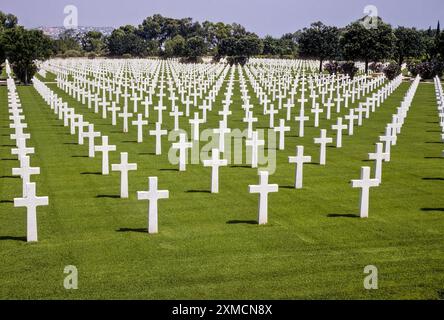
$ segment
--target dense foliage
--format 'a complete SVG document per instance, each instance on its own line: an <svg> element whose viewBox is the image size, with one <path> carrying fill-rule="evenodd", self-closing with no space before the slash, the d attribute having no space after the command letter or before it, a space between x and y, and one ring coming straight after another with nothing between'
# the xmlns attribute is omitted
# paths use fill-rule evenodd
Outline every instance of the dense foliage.
<svg viewBox="0 0 444 320"><path fill-rule="evenodd" d="M9 58L25 83L33 70L31 61L49 56L70 57L86 56L92 58L99 56L124 57L136 57L157 56L165 58L180 58L184 61L193 62L199 61L201 56L213 56L215 61L225 57L229 63L246 63L249 57L256 56L287 58L306 58L319 60L319 68L321 72L324 64L328 73L345 73L351 76L356 73L354 61L364 61L366 68L376 72L383 72L383 62L396 61L400 67L406 61L409 70L413 75L420 70L425 77L431 74L439 74L440 63L444 58L444 34L439 28L424 30L402 27L395 28L378 18L376 28L368 28L363 24L364 18L354 22L341 29L318 22L313 23L308 28L285 34L279 38L268 35L263 38L245 29L241 24L205 21L201 23L188 18L176 19L156 14L145 19L138 26L126 25L115 29L108 37L99 32L91 31L83 34L71 29L65 31L54 41L38 32L17 27L17 18L13 15L0 12L0 59Z"/></svg>

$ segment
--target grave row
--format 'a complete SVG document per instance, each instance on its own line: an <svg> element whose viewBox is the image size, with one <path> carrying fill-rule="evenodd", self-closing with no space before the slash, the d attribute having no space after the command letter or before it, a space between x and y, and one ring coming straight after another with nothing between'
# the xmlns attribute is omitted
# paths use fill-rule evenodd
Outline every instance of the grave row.
<svg viewBox="0 0 444 320"><path fill-rule="evenodd" d="M34 242L38 241L37 215L37 206L47 206L49 202L47 196L36 196L36 183L31 181L31 176L40 174L40 167L31 167L31 155L35 153L35 148L27 146L27 141L31 139L31 134L24 131L28 126L26 122L22 107L11 72L8 61L6 60L7 85L8 95L8 108L10 123L9 127L15 130L9 137L15 142L16 148L11 148L11 154L16 155L19 162L19 167L12 169L12 176L20 176L22 184L22 193L21 197L14 198L14 207L25 207L27 211L27 242Z"/></svg>

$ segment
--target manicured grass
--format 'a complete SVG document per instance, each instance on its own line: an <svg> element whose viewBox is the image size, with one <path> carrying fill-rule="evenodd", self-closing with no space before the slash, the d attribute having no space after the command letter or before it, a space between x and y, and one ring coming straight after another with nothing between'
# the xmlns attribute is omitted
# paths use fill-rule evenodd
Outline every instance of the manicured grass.
<svg viewBox="0 0 444 320"><path fill-rule="evenodd" d="M304 138L297 137L298 126L294 122L286 140L286 151L277 151L277 169L269 182L280 184L280 191L269 196L269 224L265 226L251 224L257 217L257 195L248 194L248 185L258 183L257 170L238 166L220 168L220 194L207 193L210 188L211 170L200 165L188 165L186 172L174 171L179 166L169 164L167 156L170 143L164 138L162 156L154 156L154 139L150 136L141 144L136 143L136 131L133 126L128 134L121 133L121 122L117 128L110 126L110 119L103 119L58 90L64 100L81 113L115 144L118 151L110 154L111 163L118 163L120 151L128 151L130 162L137 162L139 170L130 174L130 198L126 200L115 198L119 193L119 174L100 176L101 160L99 153L93 160L87 157L87 146L76 145L77 137L70 134L32 87L18 87L36 154L31 157L32 166L41 166L41 175L32 178L37 184L38 195L49 195L50 206L38 208L39 242L32 245L22 241L26 234L26 218L24 208L13 208L12 199L20 195L22 181L11 177L11 169L19 164L10 153L11 145L5 86L0 88L0 262L0 298L47 298L78 299L82 298L165 299L183 298L310 299L316 298L399 299L437 299L444 288L444 167L433 84L420 84L397 145L392 149L391 162L383 164L383 185L371 190L369 220L349 217L359 212L358 203L359 191L350 187L349 180L359 178L360 166L374 164L365 161L398 106L410 83L404 83L351 137L345 136L342 149L328 148L326 167L310 164L304 167L304 190L286 188L293 185L294 168L286 159L295 152L295 145L304 144L306 153L318 162L319 150L312 137L319 136L319 128L313 128L311 119ZM136 199L136 190L147 190L147 176L159 176L159 188L170 190L170 199L159 201L159 235L147 235L147 203ZM379 269L379 289L370 291L363 288L364 267L371 264ZM76 265L79 271L79 290L65 290L63 285L65 265ZM237 83L229 126L243 128L239 87ZM214 127L218 120L217 111L221 109L221 94L206 127ZM164 111L165 128L172 129L173 122ZM265 127L269 120L258 112L261 121L255 126ZM320 125L329 129L329 136L333 136L329 122L322 120ZM184 119L180 127L190 130Z"/></svg>

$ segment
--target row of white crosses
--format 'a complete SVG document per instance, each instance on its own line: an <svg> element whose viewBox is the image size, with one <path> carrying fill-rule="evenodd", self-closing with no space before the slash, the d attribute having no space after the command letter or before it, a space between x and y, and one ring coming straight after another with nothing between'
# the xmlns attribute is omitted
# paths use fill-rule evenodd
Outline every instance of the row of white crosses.
<svg viewBox="0 0 444 320"><path fill-rule="evenodd" d="M31 176L40 174L40 167L31 167L30 160L30 155L35 153L34 147L27 147L27 140L31 138L31 134L23 132L27 125L20 101L13 78L8 74L7 84L8 94L8 102L9 118L12 122L9 127L14 129L14 133L10 135L10 138L15 141L16 147L11 150L12 155L17 155L20 166L17 168L12 168L12 175L20 176L22 183L22 197L14 198L14 207L25 207L27 211L27 242L38 242L37 206L46 206L49 202L47 196L36 196L36 183L31 181ZM10 67L7 62L7 67Z"/></svg>
<svg viewBox="0 0 444 320"><path fill-rule="evenodd" d="M232 68L228 82L227 89L225 93L224 108L219 114L223 116L223 120L219 122L219 129L215 129L215 133L219 133L219 149L214 149L212 155L212 159L204 161L204 166L212 166L212 192L218 192L218 167L225 165L225 160L220 158L220 152L224 152L223 136L229 129L227 126L227 118L230 114L229 107L231 100L232 90L232 86L234 78L234 68ZM273 105L268 105L267 94L253 83L253 87L260 91L259 98L265 100L264 105L264 113L269 114L270 127L274 128L274 116L282 106L282 97L284 93L274 87L265 88L268 94L272 94L274 99L278 98L278 110L274 109ZM332 81L328 80L321 84L326 90L329 85L331 98L334 90L334 84L337 80L337 99L335 99L337 111L339 114L342 102L339 91L341 86L347 95L346 87L352 84L354 86L356 82L344 81L340 85L340 80L331 77ZM296 163L295 188L302 188L302 167L304 162L308 162L307 157L303 155L303 150L298 145L296 157L288 161ZM184 171L186 167L186 150L192 147L191 143L187 141L185 134L181 134L179 141L172 146L179 151L179 165L180 171ZM250 122L254 121L253 112L250 108L248 94L242 72L239 66L240 83L244 110L246 111L246 120L251 128ZM252 149L252 167L257 167L257 149L266 143L258 138L258 133L250 129L247 143ZM192 135L194 141L199 135L199 125L206 122L206 111L212 108L204 103L202 106L202 119L196 111L193 119L189 120L192 127ZM300 136L304 136L304 121L308 120L304 113L304 104L308 100L304 98L305 88L305 75L303 74L301 82L301 91L302 95L299 101L301 104L301 109L300 116L295 118L300 122L299 131ZM321 163L325 165L325 148L327 143L331 143L333 139L326 136L326 130L323 129L321 137L314 141L321 144ZM342 118L338 118L337 123L333 128L337 133L336 144L338 148L342 146L342 131L348 128L342 122ZM285 125L284 119L280 119L280 126L274 129L280 134L279 146L281 150L285 147L284 141L285 133L291 129ZM379 105L383 99L383 95L378 91L376 100L372 97L371 102L366 101L366 115L375 111L375 105ZM178 119L181 115L178 110L174 105L175 98L173 93L172 97L172 110L170 114L174 117L175 129L178 129ZM381 82L381 79L377 79L362 87L362 94L368 92ZM155 134L159 133L156 137L156 154L160 154L159 145L158 141L162 132L160 127L161 123L157 121ZM68 89L68 93L74 94L79 91L70 84L67 83L66 77L62 82L62 86ZM161 120L163 107L161 100L163 95L161 89L159 93L159 107L158 120ZM309 79L309 86L313 94L314 82L322 83L322 79L318 79L314 77L316 79ZM141 125L144 125L142 117L138 117L137 124L139 132ZM136 111L138 98L134 94L133 88L134 111ZM105 106L102 110L102 116L106 117L106 101L102 100ZM287 86L283 83L283 90L289 90L288 81ZM361 93L359 84L357 92L358 98ZM258 81L264 83L267 81L263 77ZM312 94L313 99L316 109L316 98ZM296 84L293 88L297 88L299 80L295 80ZM289 93L294 97L295 91ZM193 97L196 102L196 94ZM327 107L331 108L331 102ZM326 113L331 114L330 109ZM124 132L126 126L124 120ZM328 91L324 90L324 95ZM128 113L125 109L123 113ZM290 110L291 115L291 107L286 111Z"/></svg>
<svg viewBox="0 0 444 320"><path fill-rule="evenodd" d="M438 76L437 75L434 79L435 87L435 91L437 103L437 108L439 120L439 124L441 128L441 139L444 143L444 96L443 89L441 83L441 82ZM444 157L444 151L443 149L442 154Z"/></svg>
<svg viewBox="0 0 444 320"><path fill-rule="evenodd" d="M360 180L352 180L351 182L352 188L361 188L360 201L360 218L367 218L369 213L369 192L370 188L379 186L382 182L382 167L383 161L390 161L391 146L396 144L397 139L397 135L401 133L401 129L407 116L410 107L418 86L420 80L419 76L417 76L406 93L400 107L397 108L397 112L392 116L392 122L387 125L385 135L380 137L380 141L385 142L385 150L382 142L376 143L376 149L374 153L369 153L368 155L369 159L375 161L375 170L374 177L371 177L371 168L367 166L362 167Z"/></svg>
<svg viewBox="0 0 444 320"><path fill-rule="evenodd" d="M157 190L157 177L149 177L149 189L147 192L138 191L137 196L139 200L149 200L148 219L148 233L157 233L158 228L157 209L157 200L163 198L168 197L168 191ZM116 146L108 144L108 137L106 136L101 136L101 133L95 134L93 124L88 124L91 134L85 133L83 134L91 140L89 141L94 141L94 138L100 136L102 137L102 145L94 146L94 142L92 143L93 147L91 156L94 157L95 152L97 151L102 153L102 174L105 175L109 174L109 161L108 154L112 151L116 151ZM137 163L128 163L128 152L121 152L121 159L119 164L112 164L110 170L120 172L121 179L120 188L120 198L128 198L128 172L137 170ZM63 104L59 98L42 82L36 78L33 78L33 84L36 89L48 103L51 106L55 105L54 109L59 108L59 104ZM71 128L74 125L71 121Z"/></svg>
<svg viewBox="0 0 444 320"><path fill-rule="evenodd" d="M166 131L161 129L162 121L162 111L167 108L162 104L162 99L165 94L163 92L163 85L161 85L159 95L159 105L153 108L158 111L158 120L156 123L156 130L149 130L150 135L156 136L156 154L161 154L161 136L166 135ZM208 99L209 105L206 105L205 100L202 107L203 111L203 119L199 118L198 113L195 113L195 118L190 120L193 130L193 136L194 138L199 135L199 124L205 121L207 108L211 108L211 104L215 98L223 80L221 76L216 83L215 87L210 92ZM179 130L179 119L183 114L174 103L177 98L172 90L169 98L172 102L172 110L169 114L174 118L174 130ZM143 126L148 124L148 121L144 119L141 114L137 114L137 120L132 121L132 124L137 127L138 133L138 142L143 142ZM64 90L68 90L68 93L73 95L80 90L75 89L71 90L74 84L68 83L67 78L58 78L58 86ZM129 113L127 109L127 103L125 102L123 112L118 115L123 118L123 131L128 133L128 119L133 116L133 113ZM119 108L115 106L118 101L111 101L112 107L108 109L112 110L112 124L116 125L116 112ZM106 105L110 103L105 101L105 94L101 103L105 105L102 109L102 116L106 118ZM145 116L148 118L151 101L148 101L145 107ZM139 99L133 90L134 110L137 111L137 100ZM190 101L187 96L186 105L186 111L187 117L189 112L189 105ZM145 97L145 101L150 100L152 98ZM127 87L125 89L125 98L128 94L126 93ZM194 95L194 99L196 100L197 95ZM80 84L81 80L76 84ZM183 95L183 91L181 91L182 97Z"/></svg>
<svg viewBox="0 0 444 320"><path fill-rule="evenodd" d="M219 166L227 166L227 160L220 158L220 150L224 150L224 135L229 132L229 128L226 127L227 117L229 114L229 106L231 102L231 98L234 79L234 69L232 69L226 94L226 98L224 101L224 109L222 112L223 120L219 122L219 128L213 131L219 135L219 149L212 149L212 158L208 160L204 160L203 164L212 168L212 177L211 192L217 193L219 188L218 178ZM191 148L192 144L186 141L186 134L182 133L179 136L179 142L173 144L172 147L179 150L179 161L180 171L185 171L185 161L186 149ZM257 167L257 149L259 145L263 145L263 141L259 140L256 132L254 132L251 141L249 141L253 149L253 159L252 163L253 167ZM195 112L195 118L189 121L195 129L199 124L201 120L197 118ZM150 233L157 229L157 226L150 229ZM127 190L122 189L121 192L126 194ZM123 158L122 163L126 162L125 159L125 155ZM139 198L144 196L141 195ZM117 165L115 165L116 169Z"/></svg>
<svg viewBox="0 0 444 320"><path fill-rule="evenodd" d="M181 134L179 143L173 144L173 148L179 149L180 153L180 171L185 171L186 149L191 147L191 144L185 140L185 136ZM151 130L149 134L156 135L156 155L161 154L161 144L160 140L161 136L167 134L167 130L161 130L160 127L161 123L157 122L156 125L156 130ZM221 121L219 129L215 129L214 131L219 134L219 149L223 151L224 147L224 134L230 131L226 126L226 116L225 121ZM190 124L192 125L193 135L194 139L198 139L199 135L199 124L205 121L203 119L199 119L198 114L199 113L195 113L195 118L190 120ZM181 115L184 113L178 113L177 108L172 112L173 116L177 115ZM66 81L61 81L62 87L71 87L64 82ZM143 124L143 120L139 116L138 124ZM139 125L138 139L140 142L140 134L141 130ZM230 79L232 83L234 79L234 74ZM220 88L220 80L216 86ZM179 122L175 116L175 123ZM224 107L227 108L227 104L224 104ZM217 94L213 93L213 97ZM177 123L175 127L178 129ZM159 97L162 97L161 93ZM211 99L209 99L209 100L211 104ZM172 99L174 102L174 97ZM233 93L229 93L230 95Z"/></svg>
<svg viewBox="0 0 444 320"><path fill-rule="evenodd" d="M156 130L150 130L149 133L156 136L156 154L161 154L161 136L166 134L166 131L161 129L161 124L156 123ZM280 120L280 125L274 129L279 133L279 149L283 150L284 144L285 132L289 131L291 127L285 126L284 121ZM196 112L194 119L189 120L192 126L193 134L192 134L194 141L199 134L199 125L206 121L204 115L202 120ZM138 116L138 120L132 123L138 127L138 141L141 141L142 126L148 122L142 119L140 113ZM253 151L252 167L256 167L255 150L257 150L256 145L256 141L261 145L262 141L253 138L252 141L247 141L248 145L252 147ZM248 135L250 139L252 138L252 130L251 122L255 119L252 115L252 111L248 111L245 119L249 124ZM338 129L337 147L342 145L341 140L342 130L345 126L339 123L333 127ZM301 119L299 136L303 136L304 127L303 122L306 117L305 117L301 111L301 115L296 118ZM215 130L223 130L219 135L223 136L225 129L228 133L230 128L226 128L226 114L224 117L224 122L221 122L221 128ZM124 131L127 131L127 115L129 115L125 109L122 114L124 121ZM181 114L175 109L172 113L175 118L175 129L177 129L178 117ZM270 123L274 123L273 114L278 111L273 109L270 105L271 110L267 110L270 115ZM223 152L223 137L218 141L220 141L219 149ZM224 111L230 112L225 108L228 105L224 103ZM302 81L302 86L304 87L305 76ZM302 96L302 106L305 100ZM185 167L184 166L181 160L181 168ZM281 97L281 93L276 96ZM161 118L161 112L158 117ZM231 77L229 81L233 81ZM243 81L243 77L239 80ZM274 90L272 94L276 94ZM271 128L275 125L271 124Z"/></svg>
<svg viewBox="0 0 444 320"><path fill-rule="evenodd" d="M336 148L342 148L342 141L343 131L348 129L347 134L350 136L354 134L354 120L358 120L357 125L362 127L363 123L364 113L365 111L365 118L370 118L370 116L387 98L401 84L402 78L399 76L374 93L370 99L367 99L366 103L359 104L359 107L355 109L349 109L349 114L344 117L349 123L344 125L342 117L338 117L336 124L332 125L332 129L336 131ZM326 158L327 144L328 144L333 142L333 138L327 136L327 130L322 128L320 137L314 139L314 143L320 145L320 157L319 162L322 166L326 164ZM354 114L355 110L359 113L356 115Z"/></svg>

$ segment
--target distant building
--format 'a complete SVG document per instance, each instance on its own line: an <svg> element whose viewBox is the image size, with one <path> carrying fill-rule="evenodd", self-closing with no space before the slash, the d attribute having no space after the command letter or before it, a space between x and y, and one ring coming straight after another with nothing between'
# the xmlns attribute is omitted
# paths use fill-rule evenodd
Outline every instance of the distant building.
<svg viewBox="0 0 444 320"><path fill-rule="evenodd" d="M111 34L114 29L113 27L99 27L83 26L79 26L76 30L78 34L84 34L90 31L98 31L102 33L103 35L108 36ZM47 35L53 39L58 39L60 36L66 29L65 27L42 27L44 26L36 28L38 30L42 30L45 35Z"/></svg>

